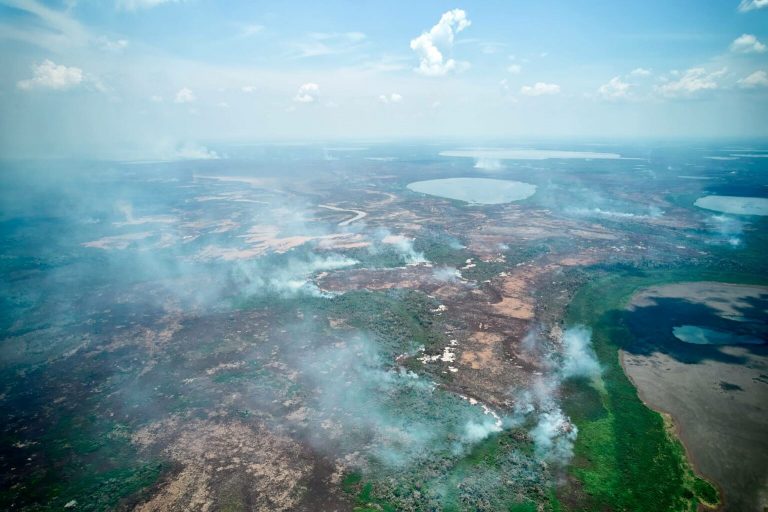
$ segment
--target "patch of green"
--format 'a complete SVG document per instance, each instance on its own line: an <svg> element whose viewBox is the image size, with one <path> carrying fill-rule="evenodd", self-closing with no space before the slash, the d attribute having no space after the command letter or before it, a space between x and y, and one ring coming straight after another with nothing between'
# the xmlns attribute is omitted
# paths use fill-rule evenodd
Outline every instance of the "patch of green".
<svg viewBox="0 0 768 512"><path fill-rule="evenodd" d="M383 510L436 510L447 511L505 510L527 510L530 504L545 504L545 511L558 511L557 499L549 490L548 478L541 475L541 465L533 455L533 448L524 428L493 434L465 451L457 446L437 450L432 456L413 459L403 466L389 467L373 464L369 473L350 472L342 479L342 489L347 493L356 496L356 511Z"/></svg>
<svg viewBox="0 0 768 512"><path fill-rule="evenodd" d="M354 472L350 472L345 475L342 481L342 488L345 492L349 493L354 492L355 488L362 480L362 473L355 471Z"/></svg>
<svg viewBox="0 0 768 512"><path fill-rule="evenodd" d="M512 505L508 508L508 512L537 512L538 510L537 504L531 501L526 501L521 503L516 503Z"/></svg>
<svg viewBox="0 0 768 512"><path fill-rule="evenodd" d="M716 506L719 502L719 496L716 488L712 484L705 480L697 477L693 483L693 492L701 501L711 506Z"/></svg>
<svg viewBox="0 0 768 512"><path fill-rule="evenodd" d="M534 245L525 245L512 247L505 251L504 252L507 264L511 266L533 260L550 252L550 246L544 243L538 243Z"/></svg>
<svg viewBox="0 0 768 512"><path fill-rule="evenodd" d="M72 500L77 502L76 510L93 511L111 510L127 500L134 499L157 482L165 467L160 461L142 459L130 443L125 426L101 420L94 417L79 417L65 416L46 436L44 446L50 446L43 455L48 463L33 471L22 485L0 491L0 509L9 510L12 502L15 509L48 511L64 509L64 505Z"/></svg>
<svg viewBox="0 0 768 512"><path fill-rule="evenodd" d="M643 512L695 510L697 503L718 504L717 490L707 482L696 476L687 460L682 445L669 431L661 415L647 408L638 397L636 389L625 375L618 359L618 349L631 338L631 333L622 322L620 313L631 296L638 290L648 286L683 281L709 280L731 282L765 283L766 279L758 275L738 274L689 268L681 269L603 273L579 291L570 305L567 319L569 324L583 324L591 327L593 344L603 369L603 389L598 392L586 381L567 382L564 406L580 430L570 473L582 484L585 495L571 510L589 511L599 509ZM596 392L600 395L601 408L597 406Z"/></svg>
<svg viewBox="0 0 768 512"><path fill-rule="evenodd" d="M415 349L419 346L424 346L427 352L441 348L446 342L445 337L436 326L438 318L430 311L438 306L438 302L421 292L413 290L394 290L386 292L353 291L337 296L319 305L330 313L345 317L350 325L375 335L385 349L392 354Z"/></svg>
<svg viewBox="0 0 768 512"><path fill-rule="evenodd" d="M601 393L593 387L588 379L582 378L573 378L564 381L561 387L561 391L564 401L565 412L572 420L584 420L595 421L606 416L606 411L604 407Z"/></svg>
<svg viewBox="0 0 768 512"><path fill-rule="evenodd" d="M373 494L373 482L363 482L363 474L357 471L346 473L342 481L342 488L346 493L351 494L356 493L356 504L354 508L355 512L394 512L398 509L391 504L383 500L376 498Z"/></svg>
<svg viewBox="0 0 768 512"><path fill-rule="evenodd" d="M445 234L438 232L430 232L424 235L420 235L414 242L414 250L421 252L425 255L426 259L436 265L445 265L453 267L458 267L463 265L467 259L473 257L459 241Z"/></svg>
<svg viewBox="0 0 768 512"><path fill-rule="evenodd" d="M349 249L345 251L345 255L358 261L357 267L372 268L391 268L405 266L408 262L405 258L402 252L390 245L383 245L382 247L378 247L373 251L368 248L361 248Z"/></svg>
<svg viewBox="0 0 768 512"><path fill-rule="evenodd" d="M506 263L493 261L489 262L473 259L474 267L461 270L462 277L471 280L479 282L489 280L506 270L508 266Z"/></svg>

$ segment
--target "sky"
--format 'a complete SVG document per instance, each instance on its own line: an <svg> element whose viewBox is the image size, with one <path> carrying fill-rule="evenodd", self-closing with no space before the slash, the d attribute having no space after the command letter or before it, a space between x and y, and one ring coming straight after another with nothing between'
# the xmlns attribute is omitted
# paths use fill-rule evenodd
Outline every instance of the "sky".
<svg viewBox="0 0 768 512"><path fill-rule="evenodd" d="M212 158L217 143L351 139L379 140L452 138L470 140L551 138L681 138L768 137L768 0L645 0L638 2L607 0L517 0L449 3L438 1L356 1L70 0L66 1L0 0L0 155L5 157Z"/></svg>

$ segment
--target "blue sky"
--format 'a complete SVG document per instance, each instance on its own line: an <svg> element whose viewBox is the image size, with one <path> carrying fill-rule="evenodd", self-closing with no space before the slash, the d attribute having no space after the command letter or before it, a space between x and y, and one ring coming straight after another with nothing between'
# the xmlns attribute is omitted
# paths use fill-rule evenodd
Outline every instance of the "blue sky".
<svg viewBox="0 0 768 512"><path fill-rule="evenodd" d="M556 137L768 137L768 0L627 1L369 2L239 2L138 0L45 2L30 0L0 0L0 53L5 71L0 75L0 150L7 156L205 157L208 143L292 139L443 137L472 139Z"/></svg>

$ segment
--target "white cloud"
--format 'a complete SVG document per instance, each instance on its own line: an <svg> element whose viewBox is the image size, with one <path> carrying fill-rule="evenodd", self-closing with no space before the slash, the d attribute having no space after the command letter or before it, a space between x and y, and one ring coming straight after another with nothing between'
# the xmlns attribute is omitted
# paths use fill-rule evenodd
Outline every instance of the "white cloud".
<svg viewBox="0 0 768 512"><path fill-rule="evenodd" d="M768 0L741 0L739 5L738 10L742 12L745 12L757 9L761 9L767 7L768 7Z"/></svg>
<svg viewBox="0 0 768 512"><path fill-rule="evenodd" d="M27 16L12 17L13 21L0 21L0 38L17 40L59 52L66 48L85 46L92 37L83 26L66 12L52 9L34 0L3 0L2 4L24 12Z"/></svg>
<svg viewBox="0 0 768 512"><path fill-rule="evenodd" d="M688 96L701 91L718 89L719 85L717 79L726 73L726 69L724 68L718 71L708 72L703 68L690 68L677 80L667 82L655 89L666 97L684 96ZM678 75L677 72L672 74Z"/></svg>
<svg viewBox="0 0 768 512"><path fill-rule="evenodd" d="M479 42L481 52L486 55L491 55L496 54L503 50L507 45L503 43L491 42Z"/></svg>
<svg viewBox="0 0 768 512"><path fill-rule="evenodd" d="M402 100L402 96L397 93L392 93L389 95L383 94L378 97L379 102L386 104L389 103L400 103Z"/></svg>
<svg viewBox="0 0 768 512"><path fill-rule="evenodd" d="M118 53L123 51L128 46L129 42L125 39L112 40L106 37L102 37L97 40L99 45L103 50Z"/></svg>
<svg viewBox="0 0 768 512"><path fill-rule="evenodd" d="M191 103L195 101L196 97L193 92L193 91L186 87L182 87L176 94L173 102L182 104L185 103Z"/></svg>
<svg viewBox="0 0 768 512"><path fill-rule="evenodd" d="M615 76L607 83L602 85L598 88L598 92L604 99L613 100L625 99L631 96L630 90L631 86L628 82L623 82L619 76Z"/></svg>
<svg viewBox="0 0 768 512"><path fill-rule="evenodd" d="M250 24L242 26L239 36L241 38L249 38L260 33L264 30L265 26L258 24Z"/></svg>
<svg viewBox="0 0 768 512"><path fill-rule="evenodd" d="M118 9L130 11L153 8L166 3L176 3L184 0L117 0L116 5Z"/></svg>
<svg viewBox="0 0 768 512"><path fill-rule="evenodd" d="M315 83L306 83L301 85L297 93L294 98L294 101L300 103L313 103L317 101L319 97L319 85Z"/></svg>
<svg viewBox="0 0 768 512"><path fill-rule="evenodd" d="M761 43L753 34L743 34L733 41L730 47L732 52L741 53L763 53L768 49L765 44Z"/></svg>
<svg viewBox="0 0 768 512"><path fill-rule="evenodd" d="M150 100L151 101L157 103L162 103L164 100L162 96L157 95L153 95L149 98Z"/></svg>
<svg viewBox="0 0 768 512"><path fill-rule="evenodd" d="M738 81L739 86L745 88L768 87L768 72L761 70L759 70L754 72L746 77L739 80Z"/></svg>
<svg viewBox="0 0 768 512"><path fill-rule="evenodd" d="M640 68L640 67L631 71L630 74L632 76L648 76L652 73L650 69Z"/></svg>
<svg viewBox="0 0 768 512"><path fill-rule="evenodd" d="M437 24L432 27L429 32L424 32L418 37L410 41L410 47L419 57L420 63L416 71L426 76L441 76L453 71L468 67L468 63L460 63L451 58L446 58L445 54L450 52L453 46L455 35L470 26L471 22L467 19L465 11L457 8L444 13Z"/></svg>
<svg viewBox="0 0 768 512"><path fill-rule="evenodd" d="M349 52L359 48L366 38L365 34L361 32L346 32L342 33L335 32L331 33L312 33L307 36L306 40L291 44L297 51L295 57L300 58L314 57L341 54Z"/></svg>
<svg viewBox="0 0 768 512"><path fill-rule="evenodd" d="M520 89L520 93L524 95L531 96L552 95L560 93L560 86L556 84L542 82L538 82L531 86L525 85Z"/></svg>
<svg viewBox="0 0 768 512"><path fill-rule="evenodd" d="M521 65L517 64L513 64L509 66L508 65L507 71L512 74L519 74L522 70L522 69Z"/></svg>
<svg viewBox="0 0 768 512"><path fill-rule="evenodd" d="M377 72L389 72L402 70L406 68L408 59L398 56L385 55L379 59L368 61L362 64L362 69Z"/></svg>
<svg viewBox="0 0 768 512"><path fill-rule="evenodd" d="M256 86L250 85L246 85L241 87L241 91L244 93L249 94L253 93L257 90Z"/></svg>
<svg viewBox="0 0 768 512"><path fill-rule="evenodd" d="M84 74L81 68L73 67L69 67L62 65L58 65L51 61L46 59L41 64L33 66L33 77L29 79L19 81L17 85L19 89L28 90L38 88L42 89L65 90L80 85L84 79Z"/></svg>

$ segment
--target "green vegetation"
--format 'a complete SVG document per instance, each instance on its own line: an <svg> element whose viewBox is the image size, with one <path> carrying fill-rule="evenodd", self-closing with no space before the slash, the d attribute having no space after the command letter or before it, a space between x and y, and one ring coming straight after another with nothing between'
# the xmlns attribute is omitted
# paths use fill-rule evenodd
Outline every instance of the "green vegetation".
<svg viewBox="0 0 768 512"><path fill-rule="evenodd" d="M494 262L496 261L487 262L480 260L473 260L475 266L461 271L463 277L469 280L480 282L489 280L506 270L509 267L503 262Z"/></svg>
<svg viewBox="0 0 768 512"><path fill-rule="evenodd" d="M632 336L621 320L620 312L634 292L643 287L680 281L707 280L738 282L765 283L765 278L758 275L736 274L698 269L640 271L602 273L578 292L570 306L567 319L570 324L584 324L592 327L594 348L604 369L602 390L597 391L586 381L569 381L564 391L565 407L579 429L571 471L572 476L580 482L584 494L570 498L572 510L660 511L695 510L699 502L711 505L718 504L718 493L710 483L696 476L687 460L682 445L671 433L662 416L646 407L639 398L636 390L621 368L617 351Z"/></svg>
<svg viewBox="0 0 768 512"><path fill-rule="evenodd" d="M20 501L34 505L34 511L63 510L65 504L73 500L77 502L76 510L97 511L113 509L126 499L139 497L141 492L152 486L166 468L162 462L140 458L129 440L128 430L125 426L93 417L64 416L46 437L45 445L51 447L42 455L53 461L50 465L33 473L24 485L0 491L0 509L11 510L13 503Z"/></svg>
<svg viewBox="0 0 768 512"><path fill-rule="evenodd" d="M414 250L421 252L425 255L426 259L436 265L445 265L455 267L462 266L468 258L472 257L471 253L457 240L445 234L438 231L431 231L424 234L420 234L414 241Z"/></svg>
<svg viewBox="0 0 768 512"><path fill-rule="evenodd" d="M318 303L329 315L337 314L346 318L350 325L375 335L384 348L393 354L405 350L412 350L422 345L428 353L440 349L447 341L435 324L438 318L430 311L440 304L422 292L411 290L394 290L384 292L352 291Z"/></svg>
<svg viewBox="0 0 768 512"><path fill-rule="evenodd" d="M533 446L523 427L492 435L465 452L445 451L437 454L432 458L415 463L392 472L382 468L365 475L359 472L348 473L342 481L343 491L356 496L357 511L382 510L438 510L445 511L504 510L520 512L540 510L536 504L545 503L544 510L555 512L560 510L559 503L546 478L541 475L539 463L533 455Z"/></svg>

